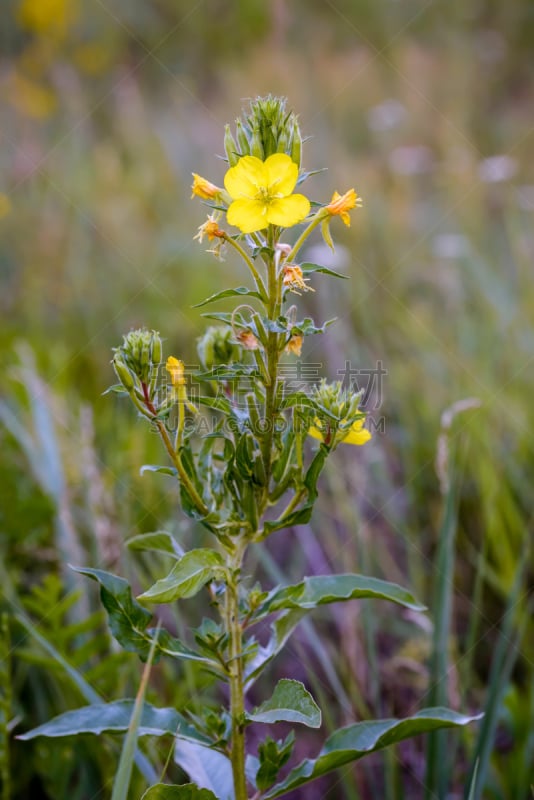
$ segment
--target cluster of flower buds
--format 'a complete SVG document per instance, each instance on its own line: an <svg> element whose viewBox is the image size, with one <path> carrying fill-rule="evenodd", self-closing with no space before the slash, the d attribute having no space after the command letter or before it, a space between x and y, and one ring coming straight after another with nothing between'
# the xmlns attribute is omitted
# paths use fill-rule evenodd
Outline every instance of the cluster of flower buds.
<svg viewBox="0 0 534 800"><path fill-rule="evenodd" d="M134 389L152 384L157 376L157 371L162 359L162 341L158 332L145 329L136 329L123 336L123 343L113 350L114 354L112 363L116 374L120 382L127 391L131 393Z"/></svg>
<svg viewBox="0 0 534 800"><path fill-rule="evenodd" d="M263 161L273 154L280 153L288 154L300 170L301 160L302 139L297 117L292 111L287 111L285 98L269 96L263 98L258 98L250 103L250 113L236 120L235 137L232 133L229 125L226 126L224 143L226 153L230 166L234 166L242 156L251 155Z"/></svg>
<svg viewBox="0 0 534 800"><path fill-rule="evenodd" d="M239 346L235 343L232 328L220 326L210 326L197 343L197 349L201 363L204 369L210 370L217 366L230 364L241 360L241 352Z"/></svg>
<svg viewBox="0 0 534 800"><path fill-rule="evenodd" d="M362 392L352 392L343 389L342 382L338 381L330 383L323 379L313 392L314 403L319 415L314 418L313 423L309 430L310 434L332 448L343 442L347 444L364 445L371 437L371 433L364 428L365 414L359 407Z"/></svg>

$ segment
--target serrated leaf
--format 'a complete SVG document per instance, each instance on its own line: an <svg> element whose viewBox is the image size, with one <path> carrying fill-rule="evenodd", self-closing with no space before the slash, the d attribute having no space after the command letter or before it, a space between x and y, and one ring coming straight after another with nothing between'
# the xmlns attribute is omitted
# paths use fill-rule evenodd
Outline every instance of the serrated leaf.
<svg viewBox="0 0 534 800"><path fill-rule="evenodd" d="M348 600L369 598L386 600L416 611L421 611L426 608L416 600L410 592L398 585L380 579L354 574L342 574L306 577L298 584L275 589L260 606L254 617L255 620L280 609L297 608L311 610L321 605Z"/></svg>
<svg viewBox="0 0 534 800"><path fill-rule="evenodd" d="M220 554L208 548L199 548L186 553L177 563L166 577L158 581L149 589L137 598L143 602L158 603L169 603L175 600L189 598L193 596L207 583L215 578L220 579L224 576L224 562Z"/></svg>
<svg viewBox="0 0 534 800"><path fill-rule="evenodd" d="M318 728L321 724L321 711L310 694L301 682L288 679L281 679L276 686L271 698L263 703L247 716L248 721L270 724L276 722L300 723L313 728Z"/></svg>
<svg viewBox="0 0 534 800"><path fill-rule="evenodd" d="M344 279L348 279L349 276L340 273L324 266L319 265L314 263L305 263L300 265L303 273L307 275L318 272L326 274L330 276L339 278Z"/></svg>
<svg viewBox="0 0 534 800"><path fill-rule="evenodd" d="M264 796L264 800L272 800L306 783L376 751L411 737L441 728L458 727L480 719L481 715L473 716L465 716L444 708L429 708L421 711L409 718L401 720L393 719L357 723L337 731L328 738L317 759L307 759L291 771L285 780L271 788Z"/></svg>
<svg viewBox="0 0 534 800"><path fill-rule="evenodd" d="M114 733L123 733L128 729L135 702L132 698L109 703L94 704L66 712L18 737L23 740L29 740L41 736L53 738L88 733L99 735L105 732ZM178 712L172 708L157 708L149 704L144 703L139 729L139 736L150 735L158 736L171 735L208 746L211 741L197 730Z"/></svg>
<svg viewBox="0 0 534 800"><path fill-rule="evenodd" d="M159 553L172 556L180 559L184 553L172 535L165 531L156 531L135 536L126 541L126 545L131 549L137 551L146 551Z"/></svg>
<svg viewBox="0 0 534 800"><path fill-rule="evenodd" d="M262 300L262 296L258 292L247 287L236 287L238 288L224 290L216 293L205 299L199 303L195 304L192 308L199 308L216 301L229 297L251 297Z"/></svg>
<svg viewBox="0 0 534 800"><path fill-rule="evenodd" d="M234 788L232 768L230 759L222 753L190 741L179 741L176 746L174 754L174 760L185 772L194 783L200 788L214 792L219 800L234 800Z"/></svg>
<svg viewBox="0 0 534 800"><path fill-rule="evenodd" d="M141 800L218 800L217 796L208 790L199 788L193 783L181 785L157 784L149 788L143 795Z"/></svg>
<svg viewBox="0 0 534 800"><path fill-rule="evenodd" d="M142 475L146 472L151 472L164 474L172 476L177 476L177 469L173 467L154 465L149 465L147 464L140 467L140 474Z"/></svg>

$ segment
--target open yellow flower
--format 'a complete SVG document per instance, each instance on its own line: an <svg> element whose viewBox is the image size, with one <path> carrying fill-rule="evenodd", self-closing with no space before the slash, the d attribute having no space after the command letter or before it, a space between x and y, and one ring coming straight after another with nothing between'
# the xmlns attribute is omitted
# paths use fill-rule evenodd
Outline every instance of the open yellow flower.
<svg viewBox="0 0 534 800"><path fill-rule="evenodd" d="M328 213L333 216L338 215L347 227L350 227L350 216L348 212L354 208L362 206L362 200L358 196L353 187L341 196L336 190L332 197L330 204L325 207Z"/></svg>
<svg viewBox="0 0 534 800"><path fill-rule="evenodd" d="M338 431L336 438L340 442L353 445L362 445L369 441L372 437L370 432L364 426L365 419L362 417L354 422L348 430L344 431ZM314 423L310 428L308 432L311 436L323 442L325 441L325 427L323 423L319 418L315 418Z"/></svg>
<svg viewBox="0 0 534 800"><path fill-rule="evenodd" d="M222 189L196 173L192 173L193 176L192 193L191 197L197 196L205 200L213 200L219 195Z"/></svg>
<svg viewBox="0 0 534 800"><path fill-rule="evenodd" d="M261 230L271 224L287 228L296 225L306 217L310 209L310 202L303 194L292 194L298 180L298 167L287 154L277 153L270 156L264 161L252 156L245 156L239 159L238 163L227 171L224 181L225 187L233 201L228 208L227 217L229 224L236 226L244 233L250 233Z"/></svg>

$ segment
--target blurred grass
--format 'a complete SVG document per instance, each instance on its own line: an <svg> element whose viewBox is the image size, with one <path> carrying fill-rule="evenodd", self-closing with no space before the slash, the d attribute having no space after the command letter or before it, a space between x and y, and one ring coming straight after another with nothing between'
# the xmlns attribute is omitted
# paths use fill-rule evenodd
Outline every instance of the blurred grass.
<svg viewBox="0 0 534 800"><path fill-rule="evenodd" d="M245 98L268 92L287 94L310 138L305 147L305 168L329 167L307 184L313 200L354 185L365 201L350 230L340 230L337 262L352 278L341 285L317 276L314 293L298 301L317 318L340 318L325 338L307 340L302 360L320 363L332 379L348 359L352 367L373 368L379 359L387 370L381 398L372 394L370 411L386 428L364 452L338 452L323 486L324 494L312 526L273 541L270 551L287 581L311 571L365 571L407 584L428 603L432 599L443 501L434 467L442 411L461 398L478 397L482 406L461 417L451 431L452 466L458 478L456 547L447 679L448 703L476 710L489 698L495 711L485 795L500 800L524 800L532 783L533 643L531 618L524 623L533 569L527 561L516 610L507 602L532 535L533 411L531 393L534 344L532 100L534 14L527 0L506 4L347 0L205 1L186 6L166 0L77 3L72 0L9 0L1 32L0 233L0 337L1 397L36 442L45 429L34 413L46 402L48 431L65 479L63 501L39 480L13 432L0 430L3 458L0 464L0 550L12 586L1 605L26 606L38 624L43 622L30 598L50 573L62 572L56 541L58 514L68 506L72 543L88 561L119 571L142 584L158 565L125 554L120 541L142 531L171 528L186 547L205 535L177 517L175 499L164 479L139 476L138 465L160 461L158 443L116 398L100 395L111 381L110 349L131 326L147 325L163 332L168 350L195 364L195 341L204 323L192 304L244 276L231 260L218 264L191 240L205 210L188 198L191 170L221 183L223 125L237 115ZM361 604L318 615L271 671L303 676L331 711L329 724L413 711L432 688L428 668L432 637L428 618L404 616ZM424 795L425 767L422 743L410 743L345 775L338 786L325 782L306 790L306 797L417 799ZM16 712L30 725L80 701L56 676L37 666L21 666L38 643L19 639L13 637ZM31 755L32 774L15 769L30 750L12 743L16 796L67 796L64 782L45 776L61 772L60 749L41 744ZM80 793L113 774L114 752L68 744L66 757ZM503 616L512 641L526 628L495 702L492 661ZM468 731L450 772L450 790L461 796L476 746ZM188 669L164 702L218 703L208 685L195 697ZM20 381L19 362L31 366L20 341L29 344L46 387L43 396ZM126 658L119 691L137 686L138 664ZM100 690L112 692L102 664L96 654L90 667ZM164 692L163 668L156 667L153 691ZM307 755L317 744L311 735L298 746ZM84 598L97 610L97 598L83 585ZM187 608L187 618L199 623L202 610ZM350 702L340 702L339 683Z"/></svg>

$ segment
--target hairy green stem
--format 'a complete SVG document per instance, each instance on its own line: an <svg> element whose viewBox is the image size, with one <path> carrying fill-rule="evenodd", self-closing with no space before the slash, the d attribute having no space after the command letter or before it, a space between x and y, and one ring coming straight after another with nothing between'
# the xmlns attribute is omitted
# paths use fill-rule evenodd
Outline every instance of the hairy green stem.
<svg viewBox="0 0 534 800"><path fill-rule="evenodd" d="M263 281L252 260L246 252L237 241L229 236L225 236L224 240L234 248L241 256L247 265L253 276L258 290L264 301L267 299L267 292Z"/></svg>
<svg viewBox="0 0 534 800"><path fill-rule="evenodd" d="M245 769L246 750L245 745L245 716L244 693L243 660L243 631L239 616L239 594L240 570L245 547L241 547L231 560L232 574L226 587L225 620L226 629L229 637L229 661L228 665L230 690L230 710L232 725L231 748L231 760L234 784L235 800L247 800L248 796Z"/></svg>

